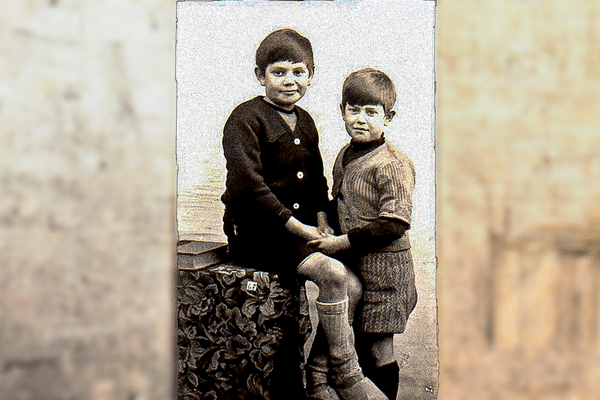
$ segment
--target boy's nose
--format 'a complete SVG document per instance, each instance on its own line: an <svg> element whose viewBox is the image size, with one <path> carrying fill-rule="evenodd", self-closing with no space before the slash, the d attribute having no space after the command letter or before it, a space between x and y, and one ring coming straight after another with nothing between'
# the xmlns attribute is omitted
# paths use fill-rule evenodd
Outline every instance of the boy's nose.
<svg viewBox="0 0 600 400"><path fill-rule="evenodd" d="M291 72L284 75L284 79L283 83L286 84L293 84L294 82L292 73Z"/></svg>

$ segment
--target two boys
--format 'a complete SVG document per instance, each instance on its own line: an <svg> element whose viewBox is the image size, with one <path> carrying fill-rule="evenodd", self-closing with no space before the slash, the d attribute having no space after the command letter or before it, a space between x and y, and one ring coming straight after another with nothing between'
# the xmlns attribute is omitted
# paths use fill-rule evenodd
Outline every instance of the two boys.
<svg viewBox="0 0 600 400"><path fill-rule="evenodd" d="M327 217L328 193L315 124L308 113L294 104L303 97L311 82L314 70L312 48L308 40L290 28L271 32L261 43L256 53L256 77L265 89L265 96L259 96L238 106L231 114L224 128L223 144L227 165L226 190L222 198L225 205L224 230L227 235L233 261L241 265L277 273L283 284L294 290L298 276L314 281L319 288L317 306L320 322L308 365L308 394L310 398L324 400L377 399L395 398L398 382L397 365L394 379L379 383L380 388L390 385L396 387L384 393L367 378L358 364L353 330L350 325L364 285L365 291L359 321L361 330L375 333L359 344L360 349L366 347L368 371L377 371L377 377L382 376L382 366L394 365L392 334L402 331L416 300L407 230L410 225L412 187L414 183L414 169L409 159L392 148L383 137L383 129L392 120L395 90L386 75L377 70L359 71L349 76L344 85L342 104L343 117L352 142L341 151L334 169L334 196L338 217ZM300 362L284 349L293 347L291 334L275 362L274 377L292 361ZM272 397L294 398L295 393L285 393L286 387L276 388L278 379L272 378ZM327 221L340 220L337 237ZM332 256L340 257L360 278ZM403 277L393 282L388 281L390 273ZM388 324L381 318L395 320Z"/></svg>

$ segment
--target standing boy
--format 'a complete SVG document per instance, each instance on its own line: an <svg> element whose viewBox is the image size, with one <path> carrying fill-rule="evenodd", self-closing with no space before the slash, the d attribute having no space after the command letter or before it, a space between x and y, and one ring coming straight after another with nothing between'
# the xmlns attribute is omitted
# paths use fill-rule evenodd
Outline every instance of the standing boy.
<svg viewBox="0 0 600 400"><path fill-rule="evenodd" d="M344 400L382 400L386 397L369 379L365 378L359 366L354 344L353 331L349 324L348 315L360 298L360 285L357 278L338 261L321 253L307 245L308 241L322 236L327 231L325 210L328 203L328 190L318 143L318 135L313 119L306 111L295 105L305 94L314 74L313 52L310 41L292 29L282 29L273 32L263 39L256 52L255 76L265 89L265 96L258 96L237 106L232 112L224 127L223 146L227 169L226 190L222 197L225 207L224 230L228 238L230 256L237 265L278 273L282 285L296 291L298 274L315 282L319 288L317 307L331 362L331 375L334 388ZM275 361L270 385L271 399L296 399L305 394L295 377L301 362L296 349L300 346L298 333L287 327Z"/></svg>
<svg viewBox="0 0 600 400"><path fill-rule="evenodd" d="M335 162L333 173L334 182L333 193L341 236L329 236L312 240L309 244L326 254L336 253L360 278L364 292L362 303L357 309L356 328L357 334L356 347L364 373L392 400L396 400L399 380L399 370L393 348L393 334L404 332L408 317L416 305L417 297L408 231L411 222L412 208L412 194L415 182L415 170L412 162L405 154L395 149L384 137L384 131L395 115L394 106L396 95L394 84L386 74L371 67L352 72L343 84L341 110L346 130L351 138L351 142L342 148Z"/></svg>

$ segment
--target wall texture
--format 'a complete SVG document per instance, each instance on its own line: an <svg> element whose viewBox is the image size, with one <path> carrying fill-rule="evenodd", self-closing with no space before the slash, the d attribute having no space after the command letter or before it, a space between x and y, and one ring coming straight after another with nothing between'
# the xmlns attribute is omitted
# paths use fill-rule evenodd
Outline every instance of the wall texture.
<svg viewBox="0 0 600 400"><path fill-rule="evenodd" d="M439 1L438 6L437 47L438 241L440 360L440 399L577 399L600 398L600 348L598 316L599 233L600 167L600 110L596 94L600 85L598 2L462 1Z"/></svg>
<svg viewBox="0 0 600 400"><path fill-rule="evenodd" d="M0 290L0 393L7 399L167 399L171 389L175 167L174 142L174 63L175 5L173 1L4 0L0 17ZM438 4L437 46L438 270L440 365L439 399L598 399L600 376L598 264L600 146L598 92L600 88L599 3L584 0L512 1L441 0Z"/></svg>
<svg viewBox="0 0 600 400"><path fill-rule="evenodd" d="M9 400L80 399L168 399L172 380L173 283L175 163L174 158L174 3L167 1L95 1L71 0L19 1L3 0L0 15L0 340L0 398Z"/></svg>

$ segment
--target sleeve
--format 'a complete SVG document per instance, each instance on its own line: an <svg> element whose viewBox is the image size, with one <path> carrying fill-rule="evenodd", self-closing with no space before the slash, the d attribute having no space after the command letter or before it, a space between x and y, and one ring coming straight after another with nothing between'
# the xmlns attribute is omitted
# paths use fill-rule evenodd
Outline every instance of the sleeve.
<svg viewBox="0 0 600 400"><path fill-rule="evenodd" d="M405 231L409 229L409 225L405 222L398 219L389 219L380 217L375 221L360 227L352 229L348 232L348 238L353 248L360 253L365 253L370 251L374 251L380 248L388 245L403 235Z"/></svg>
<svg viewBox="0 0 600 400"><path fill-rule="evenodd" d="M379 211L379 218L394 219L402 221L410 227L412 215L412 198L415 181L414 169L411 162L395 159L384 164L378 168L376 180L379 194L380 194L378 205Z"/></svg>
<svg viewBox="0 0 600 400"><path fill-rule="evenodd" d="M313 152L314 162L312 163L314 169L313 173L316 177L315 193L317 194L318 198L318 203L320 204L319 211L322 211L329 215L329 210L331 206L329 198L329 190L326 178L324 174L324 168L322 158L320 151L318 139L318 135L317 133ZM315 134L316 132L316 126L315 129Z"/></svg>
<svg viewBox="0 0 600 400"><path fill-rule="evenodd" d="M247 118L239 118L235 110L224 126L223 144L224 154L226 159L227 177L227 189L231 194L232 198L241 199L248 204L247 208L254 216L259 215L285 224L293 213L283 205L271 191L264 181L259 139L256 133L260 127L260 121L256 117L253 121Z"/></svg>

